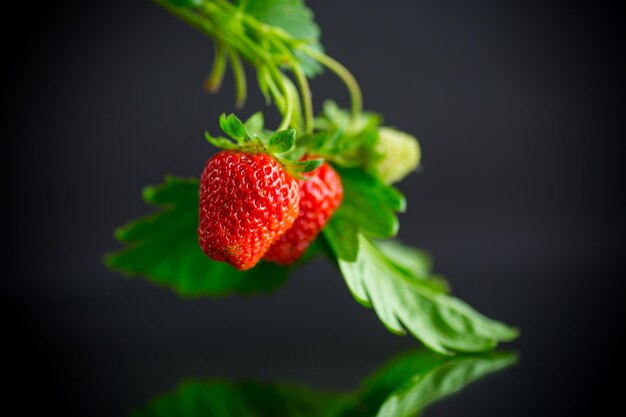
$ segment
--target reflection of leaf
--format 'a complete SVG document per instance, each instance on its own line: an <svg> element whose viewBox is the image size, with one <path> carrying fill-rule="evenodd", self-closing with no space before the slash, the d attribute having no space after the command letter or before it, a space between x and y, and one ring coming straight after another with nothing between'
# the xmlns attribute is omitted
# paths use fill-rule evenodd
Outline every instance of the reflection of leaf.
<svg viewBox="0 0 626 417"><path fill-rule="evenodd" d="M159 212L133 221L117 230L116 237L122 242L128 244L126 248L107 256L105 260L109 268L134 276L140 275L157 284L169 287L186 296L240 294L248 294L274 290L286 280L290 269L262 262L250 271L239 271L227 264L209 259L201 250L197 241L199 185L197 180L167 177L164 184L145 188L143 197L146 202L161 208Z"/></svg>
<svg viewBox="0 0 626 417"><path fill-rule="evenodd" d="M272 385L255 382L234 383L226 381L215 380L202 382L194 380L184 382L175 392L156 397L146 408L133 410L128 417L293 417L338 417L346 401L346 397L341 395L317 393L309 389L283 385Z"/></svg>
<svg viewBox="0 0 626 417"><path fill-rule="evenodd" d="M173 392L156 397L147 407L130 412L129 417L301 417L368 417L372 416L407 417L414 416L429 404L460 389L477 378L503 368L515 362L517 356L506 353L497 353L451 357L441 355L422 349L398 357L390 361L370 377L365 379L360 389L350 393L328 393L297 386L248 382L237 383L223 380L210 380L206 381L188 380Z"/></svg>
<svg viewBox="0 0 626 417"><path fill-rule="evenodd" d="M509 354L487 356L463 357L452 359L433 369L432 371L411 379L410 383L401 389L396 391L385 400L378 412L377 417L412 417L428 405L459 390L476 379L515 363L516 356Z"/></svg>

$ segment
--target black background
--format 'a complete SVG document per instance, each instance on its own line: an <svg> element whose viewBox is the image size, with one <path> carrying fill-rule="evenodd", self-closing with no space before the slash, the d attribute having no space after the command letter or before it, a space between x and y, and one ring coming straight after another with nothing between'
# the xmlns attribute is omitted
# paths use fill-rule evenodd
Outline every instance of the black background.
<svg viewBox="0 0 626 417"><path fill-rule="evenodd" d="M182 377L219 377L301 382L319 388L350 388L395 352L417 346L416 340L389 335L374 315L353 301L337 271L321 261L308 265L273 295L244 298L184 300L141 279L128 279L103 268L101 255L118 247L111 232L117 226L150 210L139 200L142 186L159 182L165 174L197 177L214 149L202 139L205 129L216 133L219 113L234 111L231 78L216 97L203 92L201 84L211 65L211 41L146 0L27 4L6 15L3 42L3 170L5 265L2 287L7 367L17 365L6 377L27 408L60 411L67 415L124 415L128 408L145 404L154 395L174 388ZM450 278L455 293L486 314L521 327L522 337L510 346L521 353L521 365L468 387L467 391L428 409L426 416L603 415L618 406L623 389L624 356L617 339L623 331L624 291L621 244L624 211L619 146L623 140L623 51L618 8L596 3L512 1L347 1L311 0L327 52L351 68L363 88L366 109L384 113L386 123L417 135L423 148L423 171L398 185L408 196L409 212L401 217L401 240L428 249L435 255L437 271ZM317 108L329 96L346 105L348 97L340 82L327 73L312 83ZM250 101L239 113L244 118L264 105L253 81ZM267 117L276 123L274 110L267 108Z"/></svg>

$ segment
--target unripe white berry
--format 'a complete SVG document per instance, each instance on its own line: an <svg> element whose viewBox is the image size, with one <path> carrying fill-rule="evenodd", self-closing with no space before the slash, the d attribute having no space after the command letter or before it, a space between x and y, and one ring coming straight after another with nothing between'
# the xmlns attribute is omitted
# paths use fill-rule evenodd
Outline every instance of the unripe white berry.
<svg viewBox="0 0 626 417"><path fill-rule="evenodd" d="M387 127L378 128L379 138L374 148L374 155L366 165L367 170L382 181L388 184L399 182L418 167L421 157L421 150L417 139L412 135Z"/></svg>

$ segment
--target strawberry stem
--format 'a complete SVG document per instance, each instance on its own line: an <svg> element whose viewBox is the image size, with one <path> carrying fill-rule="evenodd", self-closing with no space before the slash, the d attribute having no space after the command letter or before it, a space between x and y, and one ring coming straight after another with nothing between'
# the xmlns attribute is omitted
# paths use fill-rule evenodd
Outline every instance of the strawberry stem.
<svg viewBox="0 0 626 417"><path fill-rule="evenodd" d="M355 116L362 112L362 97L360 88L354 76L339 62L315 48L308 42L294 37L282 28L261 22L251 15L246 13L244 1L238 5L224 0L204 0L192 3L188 6L175 6L171 0L152 0L157 4L211 38L215 40L215 59L212 72L205 85L208 91L216 92L220 86L229 59L235 80L237 108L244 105L247 94L247 87L245 73L241 59L243 58L255 67L260 87L267 100L272 98L283 118L278 129L283 130L290 127L303 128L304 133L313 133L314 112L310 86L302 64L296 56L296 50L316 61L336 74L345 84L350 94L352 114ZM285 69L293 72L298 88L295 87L290 79L285 73Z"/></svg>
<svg viewBox="0 0 626 417"><path fill-rule="evenodd" d="M242 64L240 55L232 49L229 49L229 55L235 81L236 85L236 107L241 108L245 104L247 93L246 75Z"/></svg>
<svg viewBox="0 0 626 417"><path fill-rule="evenodd" d="M299 44L297 48L335 73L345 84L351 96L351 107L353 116L355 116L362 112L362 94L358 83L352 74L344 65L327 55L305 44Z"/></svg>
<svg viewBox="0 0 626 417"><path fill-rule="evenodd" d="M314 116L312 98L311 92L307 77L301 67L295 63L292 68L297 79L302 97L302 99L304 110L304 130L306 134L313 133L313 128Z"/></svg>
<svg viewBox="0 0 626 417"><path fill-rule="evenodd" d="M283 119L277 130L284 130L290 127L292 123L294 107L293 97L287 85L288 82L290 82L285 75L281 72L274 66L270 64L269 69L275 80L284 94L285 102L283 117Z"/></svg>
<svg viewBox="0 0 626 417"><path fill-rule="evenodd" d="M227 51L222 42L218 40L214 40L214 47L215 53L212 71L205 82L204 86L206 90L212 93L216 93L220 88L224 77L227 64L226 55Z"/></svg>

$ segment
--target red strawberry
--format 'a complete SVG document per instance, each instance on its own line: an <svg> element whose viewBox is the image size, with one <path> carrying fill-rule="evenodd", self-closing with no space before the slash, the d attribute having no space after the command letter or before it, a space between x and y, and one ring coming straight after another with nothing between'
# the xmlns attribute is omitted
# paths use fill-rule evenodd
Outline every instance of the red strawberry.
<svg viewBox="0 0 626 417"><path fill-rule="evenodd" d="M278 162L269 155L262 153L254 154L231 150L219 152L208 160L201 178L200 189L200 202L198 235L201 248L211 259L228 262L240 271L252 268L263 256L271 245L293 225L299 211L299 203L298 182L288 174Z"/></svg>
<svg viewBox="0 0 626 417"><path fill-rule="evenodd" d="M300 208L299 215L294 224L269 250L265 255L264 259L282 265L290 264L298 260L325 225L333 213L341 203L343 192L341 181L339 176L328 163L324 163L312 172L303 174L308 180L299 180L300 194Z"/></svg>

